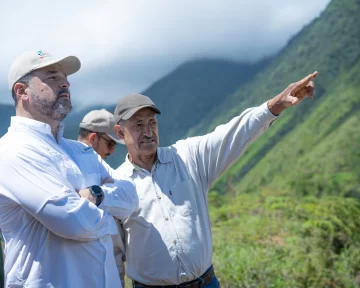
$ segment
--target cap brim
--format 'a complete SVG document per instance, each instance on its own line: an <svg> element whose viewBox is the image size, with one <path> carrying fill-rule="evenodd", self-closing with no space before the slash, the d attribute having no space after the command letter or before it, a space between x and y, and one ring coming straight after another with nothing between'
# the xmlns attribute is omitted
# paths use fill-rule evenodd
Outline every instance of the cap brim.
<svg viewBox="0 0 360 288"><path fill-rule="evenodd" d="M81 67L81 63L79 59L75 56L68 56L59 61L58 63L62 66L63 70L63 71L66 75L70 75L76 73Z"/></svg>
<svg viewBox="0 0 360 288"><path fill-rule="evenodd" d="M32 71L47 67L56 64L60 64L64 73L68 76L69 75L73 74L79 70L81 66L81 63L79 59L75 56L69 56L59 59L55 59L52 61L50 61L43 65L41 65L32 70Z"/></svg>
<svg viewBox="0 0 360 288"><path fill-rule="evenodd" d="M125 144L124 141L121 140L115 133L113 134L108 134L107 132L107 134L111 139L120 144Z"/></svg>
<svg viewBox="0 0 360 288"><path fill-rule="evenodd" d="M138 106L129 110L128 112L121 117L121 120L127 120L131 118L136 112L144 108L150 108L156 112L157 114L161 114L161 112L156 106L150 105L141 105L143 106Z"/></svg>

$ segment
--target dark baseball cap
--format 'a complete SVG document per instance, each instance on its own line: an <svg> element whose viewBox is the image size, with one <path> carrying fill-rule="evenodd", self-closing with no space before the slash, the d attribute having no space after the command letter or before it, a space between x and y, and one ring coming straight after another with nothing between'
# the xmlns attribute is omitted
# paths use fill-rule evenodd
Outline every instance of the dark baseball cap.
<svg viewBox="0 0 360 288"><path fill-rule="evenodd" d="M127 120L131 118L135 113L141 109L146 108L150 108L156 112L154 113L161 114L161 112L150 98L144 95L140 94L131 94L121 98L120 98L114 111L115 123L119 123L120 120Z"/></svg>

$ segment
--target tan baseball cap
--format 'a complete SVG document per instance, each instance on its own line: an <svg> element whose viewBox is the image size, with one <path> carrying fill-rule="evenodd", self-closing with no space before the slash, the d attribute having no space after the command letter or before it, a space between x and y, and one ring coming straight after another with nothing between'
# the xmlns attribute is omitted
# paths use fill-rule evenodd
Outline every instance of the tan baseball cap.
<svg viewBox="0 0 360 288"><path fill-rule="evenodd" d="M116 134L114 128L115 123L113 114L104 109L100 109L102 110L95 110L91 111L87 114L84 117L80 123L80 128L83 128L90 131L107 134L109 137L118 143L123 143L120 139Z"/></svg>
<svg viewBox="0 0 360 288"><path fill-rule="evenodd" d="M8 80L9 90L12 91L13 87L17 81L29 73L35 70L49 66L57 63L61 65L64 73L67 75L71 75L79 70L81 66L80 60L74 56L69 56L62 58L57 58L52 55L45 50L38 50L34 51L29 51L24 53L18 57L13 63L9 71Z"/></svg>

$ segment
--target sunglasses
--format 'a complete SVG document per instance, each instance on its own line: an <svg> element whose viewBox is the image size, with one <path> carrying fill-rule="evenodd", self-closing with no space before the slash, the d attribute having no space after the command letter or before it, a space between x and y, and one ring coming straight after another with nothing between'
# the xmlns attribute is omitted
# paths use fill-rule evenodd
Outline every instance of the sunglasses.
<svg viewBox="0 0 360 288"><path fill-rule="evenodd" d="M98 137L106 141L109 149L113 149L117 143L114 140L108 139L102 136L102 134L98 133L96 133L97 137Z"/></svg>

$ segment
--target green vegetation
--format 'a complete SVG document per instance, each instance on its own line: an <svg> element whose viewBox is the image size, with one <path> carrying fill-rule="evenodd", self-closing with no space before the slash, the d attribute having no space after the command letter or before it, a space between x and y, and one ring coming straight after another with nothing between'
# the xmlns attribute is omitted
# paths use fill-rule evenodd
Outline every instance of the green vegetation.
<svg viewBox="0 0 360 288"><path fill-rule="evenodd" d="M274 287L278 288L299 287L346 287L360 287L360 233L359 229L360 217L359 212L360 204L356 199L333 196L326 196L319 198L311 196L299 197L275 191L265 191L258 194L241 195L234 198L227 199L228 204L216 207L220 198L226 198L217 194L210 194L210 200L212 204L211 217L213 223L214 249L214 266L223 287Z"/></svg>

